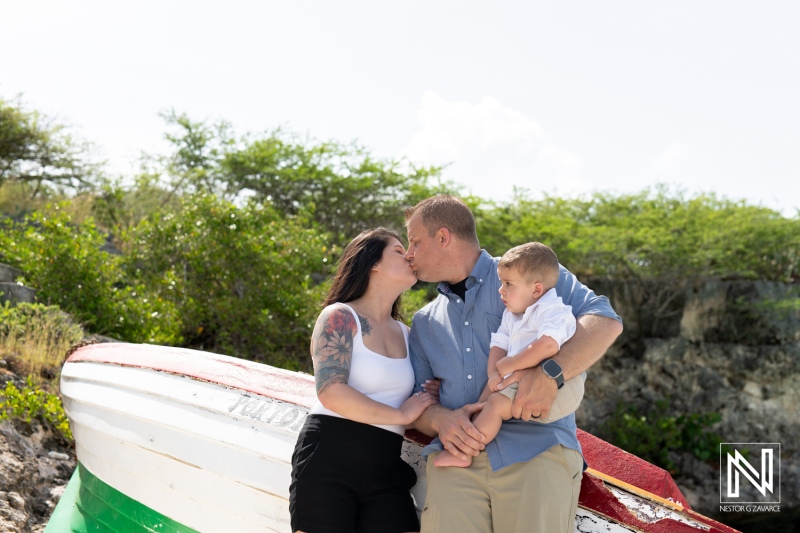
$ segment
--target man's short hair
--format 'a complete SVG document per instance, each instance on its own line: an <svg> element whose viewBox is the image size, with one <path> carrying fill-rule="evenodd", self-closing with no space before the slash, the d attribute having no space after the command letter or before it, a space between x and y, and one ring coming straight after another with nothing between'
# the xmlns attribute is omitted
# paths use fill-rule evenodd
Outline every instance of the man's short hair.
<svg viewBox="0 0 800 533"><path fill-rule="evenodd" d="M442 227L448 229L452 235L462 240L479 246L479 241L477 236L475 219L469 207L461 200L449 195L438 195L423 200L413 207L406 209L405 214L406 222L419 213L423 225L431 238Z"/></svg>
<svg viewBox="0 0 800 533"><path fill-rule="evenodd" d="M514 269L530 282L541 281L547 290L554 287L558 281L560 273L560 266L555 252L547 245L537 242L530 242L510 249L501 257L498 266L503 268Z"/></svg>

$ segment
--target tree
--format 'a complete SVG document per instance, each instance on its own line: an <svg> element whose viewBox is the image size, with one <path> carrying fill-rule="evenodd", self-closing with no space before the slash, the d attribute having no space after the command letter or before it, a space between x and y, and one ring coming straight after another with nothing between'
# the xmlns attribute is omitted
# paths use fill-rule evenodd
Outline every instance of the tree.
<svg viewBox="0 0 800 533"><path fill-rule="evenodd" d="M440 167L418 167L406 161L377 159L361 146L330 142L304 141L294 136L275 131L250 143L242 149L227 154L222 163L223 171L235 189L248 192L258 199L269 201L278 209L289 214L307 210L316 222L328 231L340 242L351 238L364 229L381 225L398 228L403 222L403 209L436 192L450 191L454 188L445 184L430 185L439 176Z"/></svg>
<svg viewBox="0 0 800 533"><path fill-rule="evenodd" d="M256 136L250 135L235 139L227 122L193 121L185 115L171 111L162 115L167 122L169 130L166 136L172 147L172 152L166 156L146 158L149 174L160 176L161 187L168 192L164 197L165 203L179 195L208 192L226 201L236 201L241 204L246 197L270 205L289 216L302 212L310 214L312 221L331 234L336 242L344 242L366 228L384 225L398 229L403 223L403 209L432 194L457 191L455 186L440 179L440 168L417 166L406 160L388 160L376 158L366 149L356 144L345 144L333 141L323 142L291 134L278 129Z"/></svg>
<svg viewBox="0 0 800 533"><path fill-rule="evenodd" d="M271 207L251 202L240 208L206 192L182 197L179 209L173 213L154 213L123 236L128 278L149 288L156 299L180 310L181 332L186 346L257 360L282 367L309 370L308 342L314 317L320 308L325 287L314 282L313 275L327 271L337 250L332 248L321 232L307 228L307 222L300 217L287 217Z"/></svg>
<svg viewBox="0 0 800 533"><path fill-rule="evenodd" d="M59 190L70 189L78 189L91 185L96 175L99 166L88 161L89 144L76 142L66 131L66 127L35 111L26 111L20 102L11 102L0 98L0 186L7 182L19 182L29 184L33 187L32 196L36 196L44 186L53 186Z"/></svg>

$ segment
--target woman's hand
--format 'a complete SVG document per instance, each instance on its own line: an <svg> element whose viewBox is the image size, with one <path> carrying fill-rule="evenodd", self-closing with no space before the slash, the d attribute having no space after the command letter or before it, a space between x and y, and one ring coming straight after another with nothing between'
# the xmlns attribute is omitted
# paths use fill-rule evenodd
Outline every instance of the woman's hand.
<svg viewBox="0 0 800 533"><path fill-rule="evenodd" d="M438 403L440 399L440 394L441 380L437 378L431 380L427 380L426 382L421 384L422 389L427 392L434 396Z"/></svg>
<svg viewBox="0 0 800 533"><path fill-rule="evenodd" d="M414 422L422 413L429 406L437 403L437 399L431 394L427 392L417 392L411 396L400 406L399 410L402 414L403 418L402 424L408 425Z"/></svg>

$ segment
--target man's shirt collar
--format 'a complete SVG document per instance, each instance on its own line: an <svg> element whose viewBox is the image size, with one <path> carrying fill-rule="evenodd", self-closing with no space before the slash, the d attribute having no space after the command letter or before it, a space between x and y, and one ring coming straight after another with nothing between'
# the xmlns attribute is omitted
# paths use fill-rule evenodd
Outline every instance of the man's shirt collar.
<svg viewBox="0 0 800 533"><path fill-rule="evenodd" d="M469 290L477 284L483 284L484 282L491 273L491 269L494 259L489 253L482 249L480 254L467 280L466 285L467 290ZM451 292L450 283L443 281L438 284L437 288L438 292L445 295Z"/></svg>

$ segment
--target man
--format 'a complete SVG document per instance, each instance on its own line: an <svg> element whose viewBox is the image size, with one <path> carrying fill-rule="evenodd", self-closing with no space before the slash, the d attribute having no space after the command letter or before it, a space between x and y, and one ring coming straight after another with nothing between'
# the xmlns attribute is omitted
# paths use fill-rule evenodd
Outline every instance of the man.
<svg viewBox="0 0 800 533"><path fill-rule="evenodd" d="M576 434L574 414L548 424L537 424L535 419L548 414L562 380L579 376L597 361L622 331L622 324L605 297L595 295L562 266L556 291L577 317L577 332L547 364L516 372L503 381L502 388L516 382L520 386L512 408L513 419L504 423L496 439L484 447L483 438L469 418L482 407L476 403L487 381L487 366L490 336L499 326L504 306L498 293L497 261L479 246L474 217L468 207L456 198L444 195L426 199L405 212L409 244L407 257L420 280L439 283L439 296L414 316L409 342L417 385L434 378L441 378L440 404L429 407L417 421L417 428L428 435L438 435L445 449L459 457L474 456L470 468L438 468L427 462L428 493L422 515L422 533L471 532L565 533L574 531L574 521L584 464Z"/></svg>

